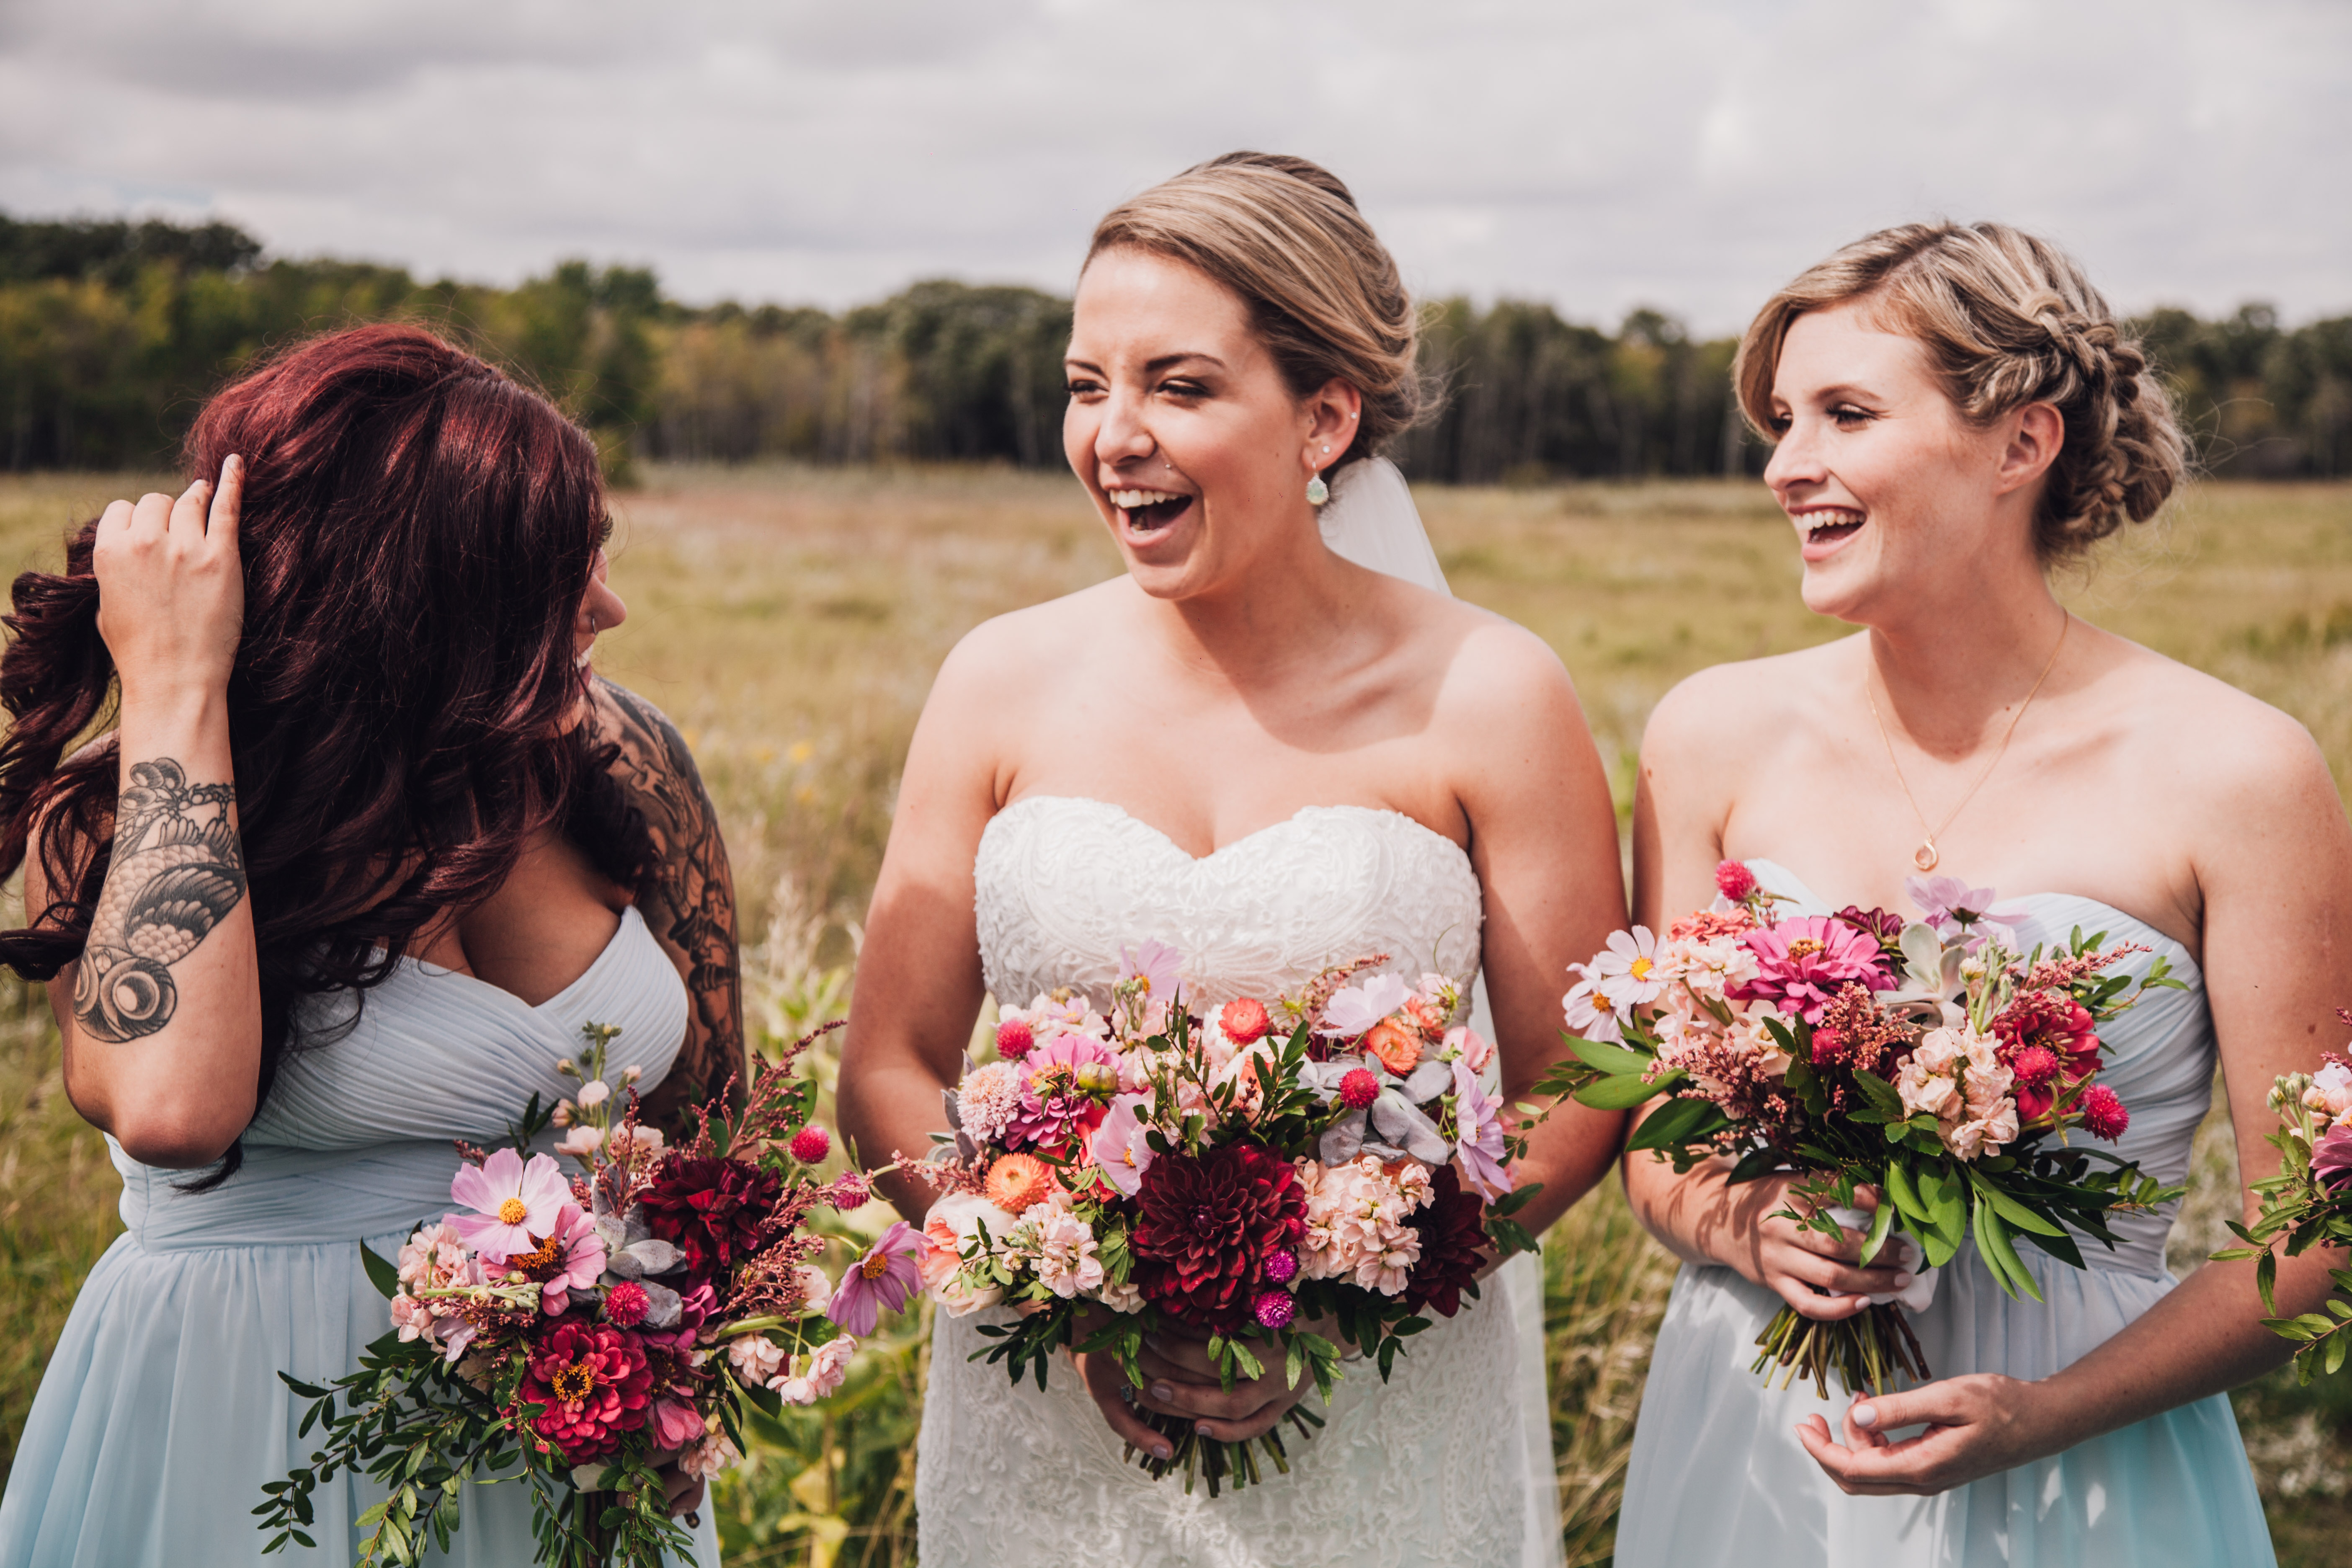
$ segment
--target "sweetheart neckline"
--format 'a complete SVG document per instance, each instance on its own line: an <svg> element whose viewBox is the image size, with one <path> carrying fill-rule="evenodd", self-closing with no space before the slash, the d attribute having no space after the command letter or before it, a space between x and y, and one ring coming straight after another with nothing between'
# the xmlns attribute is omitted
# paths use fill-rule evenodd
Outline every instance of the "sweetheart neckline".
<svg viewBox="0 0 2352 1568"><path fill-rule="evenodd" d="M1389 807L1375 807L1348 803L1302 805L1291 815L1213 848L1206 856L1194 856L1165 831L1117 804L1092 796L1037 794L1024 795L1007 804L991 818L990 826L1021 806L1034 803L1074 803L1106 809L1152 836L1196 868L1206 865L1252 841L1298 823L1301 818L1313 812L1358 813L1379 818L1393 818L1452 849L1466 866L1471 864L1468 852L1452 839L1405 813Z"/></svg>
<svg viewBox="0 0 2352 1568"><path fill-rule="evenodd" d="M2202 968L2187 945L2142 919L2101 900L2053 889L2006 896L2000 901L2008 905L2034 900L2070 899L2104 910L2138 928L2147 935L2175 950L2180 963L2187 964L2201 985ZM1748 857L1743 862L1751 868L1769 867L1781 874L1790 888L1827 910L1838 908L1822 898L1812 887L1789 867L1768 857Z"/></svg>
<svg viewBox="0 0 2352 1568"><path fill-rule="evenodd" d="M537 1005L527 1003L514 992L466 971L444 967L407 954L399 961L427 978L457 978L535 1015L543 1015L600 972L619 950L633 921L650 935L639 910L633 904L624 907L615 931L585 969L571 982Z"/></svg>

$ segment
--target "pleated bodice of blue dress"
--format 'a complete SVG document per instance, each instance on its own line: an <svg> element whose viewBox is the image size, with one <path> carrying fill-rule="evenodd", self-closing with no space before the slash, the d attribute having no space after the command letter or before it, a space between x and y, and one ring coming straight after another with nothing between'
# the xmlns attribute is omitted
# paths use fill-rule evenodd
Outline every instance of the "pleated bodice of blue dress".
<svg viewBox="0 0 2352 1568"><path fill-rule="evenodd" d="M576 982L538 1007L474 977L405 960L364 998L350 1033L290 1056L246 1140L245 1165L221 1187L195 1194L176 1190L188 1173L142 1166L108 1140L123 1183L121 1235L91 1270L64 1328L28 1417L0 1508L0 1568L219 1568L244 1563L351 1564L362 1535L351 1522L381 1495L344 1475L315 1493L317 1549L264 1558L254 1509L267 1483L306 1463L320 1435L296 1436L306 1405L278 1379L279 1370L319 1385L355 1369L361 1350L390 1329L388 1304L362 1271L361 1241L389 1258L414 1226L448 1210L458 1139L492 1147L536 1091L546 1107L575 1089L554 1066L581 1053L584 1023L617 1026L607 1077L635 1064L648 1091L666 1075L684 1038L688 1003L681 979L635 910L626 910L608 947ZM467 1568L520 1568L535 1561L530 1499L520 1482L468 1488L462 1529L444 1562ZM304 1016L314 1026L351 1020L352 996L314 998ZM717 1568L716 1536L708 1511L697 1542L701 1568Z"/></svg>
<svg viewBox="0 0 2352 1568"><path fill-rule="evenodd" d="M2246 1454L2226 1396L2210 1395L2051 1457L1931 1497L1853 1497L1843 1494L1800 1445L1793 1429L1809 1415L1822 1414L1837 1432L1846 1402L1835 1381L1826 1402L1807 1384L1775 1392L1751 1370L1756 1339L1782 1302L1724 1266L1682 1268L1655 1346L1636 1429L1616 1548L1619 1568L2270 1568L2276 1562ZM1910 1317L1934 1376L1984 1372L2035 1380L2061 1371L2127 1326L2177 1284L2163 1260L2176 1206L2114 1220L2120 1246L2081 1245L2087 1268L2076 1269L2032 1247L2020 1249L2045 1300L2010 1299L1969 1245L1945 1269L1932 1306ZM2063 945L2074 929L2152 948L2118 966L2142 975L2158 953L2187 989L2154 991L2102 1031L2109 1054L2101 1076L2130 1110L2128 1130L2111 1150L2169 1185L2187 1180L2194 1134L2210 1105L2216 1039L2199 967L2181 944L2112 907L2073 895L2040 894L2000 900L2028 916L2015 924L2024 945ZM1780 912L1822 914L1833 910L1782 866L1748 861L1764 888L1795 900Z"/></svg>

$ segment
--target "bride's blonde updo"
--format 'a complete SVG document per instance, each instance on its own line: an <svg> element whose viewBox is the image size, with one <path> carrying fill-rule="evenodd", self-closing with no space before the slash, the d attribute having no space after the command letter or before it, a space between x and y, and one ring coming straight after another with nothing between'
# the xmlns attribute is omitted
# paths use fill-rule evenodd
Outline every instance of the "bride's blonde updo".
<svg viewBox="0 0 2352 1568"><path fill-rule="evenodd" d="M1427 401L1416 361L1418 316L1392 258L1362 217L1347 185L1317 163L1291 156L1237 151L1188 170L1121 204L1100 221L1091 240L1087 261L1109 249L1129 247L1185 262L1241 297L1293 395L1305 398L1336 378L1355 386L1362 397L1359 438L1332 467L1376 450L1422 418Z"/></svg>
<svg viewBox="0 0 2352 1568"><path fill-rule="evenodd" d="M1921 341L1962 416L1981 426L2033 401L2052 404L2064 421L2062 449L2050 469L2034 525L2034 545L2045 566L2074 559L2125 523L2151 518L2184 477L2187 447L2170 400L2137 342L2126 336L2106 302L2074 260L2055 246L2004 224L1912 224L1878 231L1839 250L1793 279L1760 310L1743 336L1733 372L1738 393L1748 419L1769 437L1777 362L1790 324L1804 312L1866 300L1878 326Z"/></svg>

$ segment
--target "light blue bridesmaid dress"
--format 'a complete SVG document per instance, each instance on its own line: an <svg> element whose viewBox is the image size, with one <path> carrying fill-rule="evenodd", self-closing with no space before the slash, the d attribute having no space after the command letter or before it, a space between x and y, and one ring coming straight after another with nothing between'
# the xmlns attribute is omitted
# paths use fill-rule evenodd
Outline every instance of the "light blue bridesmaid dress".
<svg viewBox="0 0 2352 1568"><path fill-rule="evenodd" d="M1801 1447L1793 1429L1807 1415L1822 1414L1836 1432L1846 1402L1835 1381L1826 1403L1807 1384L1773 1392L1750 1369L1755 1340L1781 1301L1726 1267L1683 1268L1656 1343L1636 1430L1616 1548L1619 1568L1964 1568L2002 1563L2014 1568L2271 1568L2275 1560L2246 1455L2227 1397L2213 1394L2084 1443L2061 1454L1930 1497L1848 1497ZM2117 1248L2084 1241L2084 1270L2021 1247L2045 1301L2006 1297L1969 1246L1947 1268L1931 1308L1912 1319L1934 1375L1992 1372L2034 1380L2062 1370L2128 1325L2175 1286L2163 1259L2174 1209L2116 1218ZM2030 913L2017 927L2024 944L2063 944L2073 928L2151 947L2189 988L2153 992L2105 1031L2111 1052L2102 1078L2124 1100L2132 1120L2113 1151L2169 1184L2186 1180L2194 1132L2209 1106L2216 1041L2199 967L2180 944L2114 908L2073 895L2040 894L2000 900ZM1833 908L1772 861L1748 862L1765 888L1796 900L1787 913L1829 913ZM2138 954L2124 966L2143 974L2152 955Z"/></svg>
<svg viewBox="0 0 2352 1568"><path fill-rule="evenodd" d="M227 1568L231 1564L349 1565L361 1538L351 1522L380 1495L343 1475L314 1494L318 1548L261 1558L260 1488L309 1459L320 1436L296 1436L305 1405L275 1375L280 1369L319 1385L354 1369L361 1350L390 1329L387 1302L363 1274L359 1241L391 1258L414 1225L448 1210L457 1138L492 1146L536 1090L546 1106L569 1090L553 1064L580 1052L584 1022L620 1026L608 1067L642 1066L646 1090L664 1077L683 1040L688 1003L679 976L633 909L604 952L572 985L538 1007L470 976L406 961L366 998L352 1034L289 1058L247 1140L245 1166L220 1188L191 1195L173 1187L186 1173L142 1166L108 1141L124 1185L120 1210L127 1228L94 1267L71 1311L28 1417L0 1510L0 1568ZM523 1568L534 1560L530 1499L520 1482L470 1488L448 1563L469 1568ZM697 1540L699 1568L718 1568L715 1531L708 1507ZM314 1000L311 1018L350 1014L349 996Z"/></svg>

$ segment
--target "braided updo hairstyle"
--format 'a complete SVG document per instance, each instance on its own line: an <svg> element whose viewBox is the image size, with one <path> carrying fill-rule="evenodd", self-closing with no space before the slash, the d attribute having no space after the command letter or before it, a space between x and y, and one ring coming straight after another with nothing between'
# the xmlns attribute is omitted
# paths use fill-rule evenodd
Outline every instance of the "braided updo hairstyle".
<svg viewBox="0 0 2352 1568"><path fill-rule="evenodd" d="M1746 416L1769 438L1776 365L1791 322L1807 312L1864 300L1880 328L1918 339L1961 416L1980 426L2034 401L2053 405L2064 423L2062 447L2048 472L2032 531L2037 554L2046 567L2074 560L2126 523L2150 519L2185 476L2188 449L2171 402L2138 342L2126 336L2106 302L2070 256L2046 241L2000 223L1907 225L1878 231L1843 247L1791 280L1759 310L1743 336L1733 372Z"/></svg>
<svg viewBox="0 0 2352 1568"><path fill-rule="evenodd" d="M1393 259L1362 216L1346 184L1310 160L1286 155L1237 151L1187 170L1121 204L1097 224L1086 259L1117 248L1135 248L1191 265L1241 297L1293 396L1305 399L1336 378L1355 386L1362 400L1357 437L1329 468L1368 455L1423 419L1430 403L1416 360L1419 317Z"/></svg>

